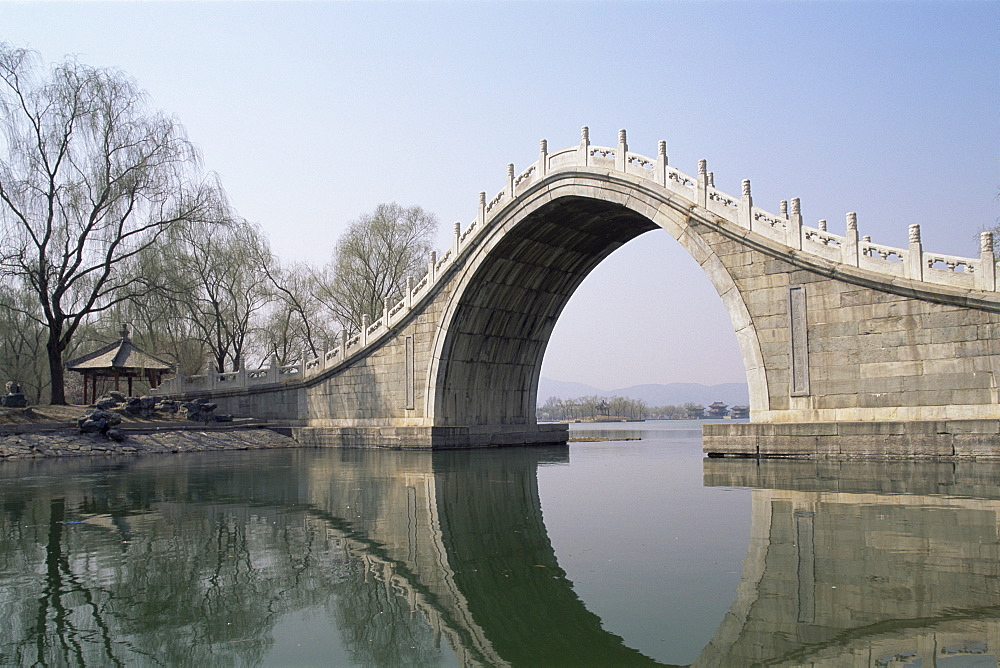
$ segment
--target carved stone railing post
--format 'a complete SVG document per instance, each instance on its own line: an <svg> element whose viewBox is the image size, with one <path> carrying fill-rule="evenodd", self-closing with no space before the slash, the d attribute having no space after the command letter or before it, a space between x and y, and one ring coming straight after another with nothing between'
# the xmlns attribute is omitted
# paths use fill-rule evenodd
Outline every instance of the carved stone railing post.
<svg viewBox="0 0 1000 668"><path fill-rule="evenodd" d="M543 138L540 142L540 146L538 164L537 168L539 177L542 177L546 175L548 171L548 159L547 140Z"/></svg>
<svg viewBox="0 0 1000 668"><path fill-rule="evenodd" d="M515 182L515 167L513 163L508 163L507 168L507 181L505 190L506 192L506 197L508 202L512 201L514 196Z"/></svg>
<svg viewBox="0 0 1000 668"><path fill-rule="evenodd" d="M367 344L368 340L368 332L370 325L370 316L366 313L362 315L362 324L361 329L360 344L363 346Z"/></svg>
<svg viewBox="0 0 1000 668"><path fill-rule="evenodd" d="M858 240L857 217L856 212L850 212L846 214L846 227L845 242L842 248L842 263L853 266L859 266L859 255Z"/></svg>
<svg viewBox="0 0 1000 668"><path fill-rule="evenodd" d="M329 349L325 345L321 352L320 362L318 366L318 370L324 370L328 368L329 362L328 363L329 355Z"/></svg>
<svg viewBox="0 0 1000 668"><path fill-rule="evenodd" d="M589 132L589 127L584 125L581 129L581 139L578 157L578 163L584 166L588 166L590 161L589 150L590 145Z"/></svg>
<svg viewBox="0 0 1000 668"><path fill-rule="evenodd" d="M347 356L347 347L349 336L346 328L341 330L340 337L340 358L342 362Z"/></svg>
<svg viewBox="0 0 1000 668"><path fill-rule="evenodd" d="M486 219L486 192L482 190L479 194L479 208L477 220L480 230L483 229Z"/></svg>
<svg viewBox="0 0 1000 668"><path fill-rule="evenodd" d="M247 387L247 371L245 363L241 363L240 367L234 381L235 386L240 387Z"/></svg>
<svg viewBox="0 0 1000 668"><path fill-rule="evenodd" d="M744 179L742 182L742 196L738 206L738 221L739 225L749 230L753 229L752 201L751 190L751 183L749 179Z"/></svg>
<svg viewBox="0 0 1000 668"><path fill-rule="evenodd" d="M977 288L981 290L997 290L996 271L996 260L993 248L994 238L992 232L983 232L981 235L981 266L977 276Z"/></svg>
<svg viewBox="0 0 1000 668"><path fill-rule="evenodd" d="M802 236L802 218L799 198L793 198L791 201L791 213L787 230L787 242L790 247L797 250L802 250L803 245Z"/></svg>
<svg viewBox="0 0 1000 668"><path fill-rule="evenodd" d="M909 226L909 246L906 265L907 277L918 280L923 280L924 268L923 255L920 228L919 224L913 224Z"/></svg>
<svg viewBox="0 0 1000 668"><path fill-rule="evenodd" d="M389 320L390 302L388 298L383 300L383 311L382 320L384 329L389 329Z"/></svg>
<svg viewBox="0 0 1000 668"><path fill-rule="evenodd" d="M779 204L779 212L781 217L787 220L789 218L788 205L788 200L781 200Z"/></svg>
<svg viewBox="0 0 1000 668"><path fill-rule="evenodd" d="M428 271L428 278L429 282L433 282L436 280L437 258L437 252L433 250L429 252Z"/></svg>
<svg viewBox="0 0 1000 668"><path fill-rule="evenodd" d="M618 135L618 144L617 149L615 152L615 170L623 172L627 170L627 149L626 130L624 129L620 129Z"/></svg>
<svg viewBox="0 0 1000 668"><path fill-rule="evenodd" d="M707 194L708 184L707 161L701 158L698 162L698 173L696 186L697 192L697 204L703 208L707 207Z"/></svg>
<svg viewBox="0 0 1000 668"><path fill-rule="evenodd" d="M820 231L827 231L827 221L824 219L822 219L818 221L817 226Z"/></svg>
<svg viewBox="0 0 1000 668"><path fill-rule="evenodd" d="M453 260L457 258L459 251L461 239L461 222L454 222L454 232L452 242L452 254Z"/></svg>
<svg viewBox="0 0 1000 668"><path fill-rule="evenodd" d="M656 183L662 186L666 186L666 177L668 161L667 150L667 144L665 140L660 140L658 144L658 150L655 174L655 179Z"/></svg>
<svg viewBox="0 0 1000 668"><path fill-rule="evenodd" d="M412 308L413 301L414 281L413 276L408 276L406 282L406 288L404 298L405 304L405 308L408 310Z"/></svg>
<svg viewBox="0 0 1000 668"><path fill-rule="evenodd" d="M270 359L270 364L267 370L267 382L272 383L278 383L280 376L278 355L272 355Z"/></svg>
<svg viewBox="0 0 1000 668"><path fill-rule="evenodd" d="M712 171L708 171L707 174L707 178L708 186L713 188L715 187L714 178L714 172Z"/></svg>
<svg viewBox="0 0 1000 668"><path fill-rule="evenodd" d="M216 388L217 383L219 370L218 370L214 359L210 356L206 361L206 386L210 389Z"/></svg>

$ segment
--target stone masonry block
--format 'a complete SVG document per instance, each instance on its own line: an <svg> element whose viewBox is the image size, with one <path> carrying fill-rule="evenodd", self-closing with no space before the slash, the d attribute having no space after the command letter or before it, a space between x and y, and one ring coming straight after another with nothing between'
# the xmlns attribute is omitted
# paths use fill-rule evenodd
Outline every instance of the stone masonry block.
<svg viewBox="0 0 1000 668"><path fill-rule="evenodd" d="M863 335L867 334L891 332L909 332L914 331L917 327L918 323L917 319L911 316L893 316L889 317L879 317L866 320L858 323L858 332Z"/></svg>
<svg viewBox="0 0 1000 668"><path fill-rule="evenodd" d="M976 341L980 339L979 332L979 327L974 325L966 325L968 326L948 327L935 327L922 330L927 333L927 341L930 343L953 343L969 341Z"/></svg>

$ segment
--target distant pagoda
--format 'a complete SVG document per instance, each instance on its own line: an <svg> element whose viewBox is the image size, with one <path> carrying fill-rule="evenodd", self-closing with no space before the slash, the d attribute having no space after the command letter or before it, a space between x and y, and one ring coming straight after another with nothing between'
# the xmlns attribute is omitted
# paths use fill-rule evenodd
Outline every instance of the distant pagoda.
<svg viewBox="0 0 1000 668"><path fill-rule="evenodd" d="M706 408L706 418L726 418L728 415L728 405L720 401L716 401Z"/></svg>

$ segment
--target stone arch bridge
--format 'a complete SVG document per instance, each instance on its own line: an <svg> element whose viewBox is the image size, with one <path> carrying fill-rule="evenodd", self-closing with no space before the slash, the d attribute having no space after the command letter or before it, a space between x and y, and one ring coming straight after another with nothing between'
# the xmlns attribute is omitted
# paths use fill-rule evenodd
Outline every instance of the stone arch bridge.
<svg viewBox="0 0 1000 668"><path fill-rule="evenodd" d="M739 196L719 191L703 159L692 176L669 165L664 141L655 158L630 152L623 130L616 146L594 146L585 127L579 145L550 152L543 139L537 161L519 173L509 164L505 186L492 198L481 192L477 216L466 228L456 223L450 249L430 254L426 276L408 283L404 299L318 358L257 370L178 377L160 391L189 397L208 396L227 412L291 422L300 441L354 446L451 447L564 442L566 426L535 424L536 391L545 348L559 314L587 274L619 246L648 231L664 228L696 259L715 287L731 318L746 369L751 408L751 422L705 426L705 449L715 454L840 456L844 454L982 456L1000 452L1000 295L991 235L983 233L979 258L956 257L924 251L918 225L910 225L908 247L893 248L859 235L856 215L848 212L843 233L804 223L798 199L782 202L777 215L755 205L747 179ZM613 342L599 342L601 350L613 350Z"/></svg>

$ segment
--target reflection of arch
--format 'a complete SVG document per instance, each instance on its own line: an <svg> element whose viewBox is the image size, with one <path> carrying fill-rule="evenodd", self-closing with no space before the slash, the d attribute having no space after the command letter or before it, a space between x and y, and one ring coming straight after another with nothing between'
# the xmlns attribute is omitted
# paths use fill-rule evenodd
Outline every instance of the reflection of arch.
<svg viewBox="0 0 1000 668"><path fill-rule="evenodd" d="M6 519L29 518L21 539L28 562L18 575L26 591L42 589L48 577L49 594L86 597L89 571L83 568L66 578L71 561L62 546L72 543L98 564L111 557L117 568L101 571L93 607L109 630L125 629L133 648L156 647L157 656L193 657L185 631L199 622L195 609L214 605L231 597L228 614L246 614L241 630L213 627L214 637L236 656L259 658L243 640L249 628L260 645L273 627L272 610L245 597L254 559L219 559L210 551L223 543L242 549L235 540L216 540L216 531L265 539L265 566L287 565L288 571L263 573L275 600L302 606L321 602L332 562L322 562L300 582L304 540L283 546L272 538L298 528L337 545L317 552L342 554L357 565L355 583L392 599L387 613L411 624L416 611L431 630L449 639L461 659L492 665L647 665L653 662L601 628L601 620L584 606L557 562L541 516L536 477L538 462L565 460L566 449L521 448L499 452L261 451L249 455L258 466L233 468L231 455L188 455L182 458L7 462L3 471ZM754 487L751 542L735 602L696 664L709 666L847 664L915 653L920 657L997 656L1000 639L1000 464L705 460L706 485ZM37 598L28 597L8 622L5 648L19 644L34 652ZM237 577L212 577L210 598L190 565L243 568ZM154 580L174 608L157 609L155 600L135 595ZM105 640L93 636L94 663L108 663ZM207 533L176 531L170 520L207 528ZM113 531L130 542L98 540ZM371 621L367 614L352 620L360 628ZM104 606L111 590L126 594ZM178 568L179 581L160 571ZM153 550L143 540L161 541Z"/></svg>
<svg viewBox="0 0 1000 668"><path fill-rule="evenodd" d="M337 609L362 613L341 620L346 638L365 639L370 618L376 614L388 629L422 619L433 636L447 638L463 665L653 665L652 661L601 627L601 619L587 609L560 568L542 519L536 473L539 462L565 461L566 449L522 448L489 453L338 450L292 450L247 452L248 467L233 467L232 455L194 454L179 458L130 459L114 463L82 458L69 462L11 462L3 477L13 498L23 494L33 504L73 508L73 517L57 513L31 527L29 558L39 558L35 546L71 530L74 544L95 558L122 562L115 573L129 582L103 582L100 597L114 591L144 592L146 597L115 597L104 605L113 646L120 629L134 623L140 628L129 637L135 652L156 645L164 655L180 656L191 648L186 633L211 624L216 605L244 615L242 631L227 628L208 637L230 641L252 631L254 652L264 652L278 616L273 613L322 604L336 587L352 587L372 595L356 606L344 598ZM11 626L12 643L32 646L29 615L26 624ZM206 595L197 576L206 563L212 573ZM250 651L251 644L228 642L230 651ZM355 649L379 663L376 647ZM100 480L97 493L80 481ZM175 569L185 576L175 583L168 577ZM26 572L45 573L44 565L27 567ZM232 553L253 544L258 552ZM68 558L58 545L51 546L64 560ZM385 610L364 608L381 602ZM154 574L143 575L152 562ZM175 602L186 604L181 615ZM100 539L126 530L111 540Z"/></svg>
<svg viewBox="0 0 1000 668"><path fill-rule="evenodd" d="M584 606L558 563L543 522L537 484L538 449L524 449L515 458L505 451L501 457L465 452L435 454L436 501L440 520L442 545L446 549L455 584L462 593L468 611L499 656L512 665L577 666L633 666L662 665L623 644L622 638L603 629L601 619Z"/></svg>

